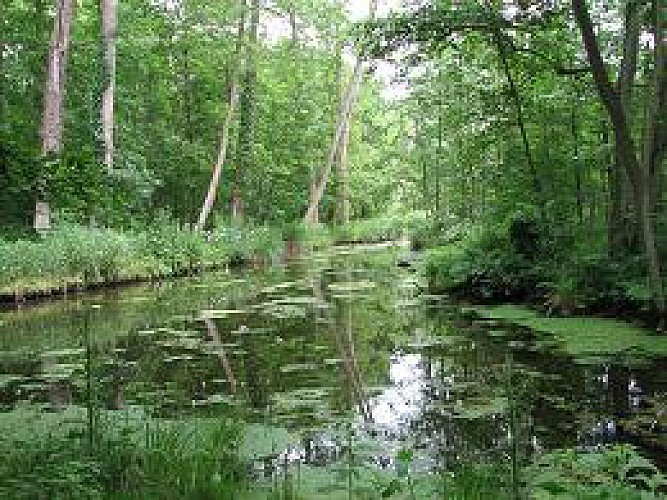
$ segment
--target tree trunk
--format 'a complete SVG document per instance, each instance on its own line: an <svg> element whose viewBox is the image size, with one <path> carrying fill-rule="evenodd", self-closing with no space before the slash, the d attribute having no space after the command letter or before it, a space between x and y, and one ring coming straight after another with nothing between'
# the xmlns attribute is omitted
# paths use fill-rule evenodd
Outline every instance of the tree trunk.
<svg viewBox="0 0 667 500"><path fill-rule="evenodd" d="M47 31L45 9L43 0L35 0L34 5L35 10L34 39L36 43L33 57L32 68L32 72L34 76L33 85L33 108L31 116L35 123L39 123L42 118L42 113L45 95L44 93L45 73L46 68L44 62L46 57L45 50L40 49Z"/></svg>
<svg viewBox="0 0 667 500"><path fill-rule="evenodd" d="M103 131L104 153L104 163L108 171L112 171L114 164L114 112L115 90L116 68L116 41L117 19L117 0L102 0L102 32L104 52L103 57L103 86L101 113L101 118Z"/></svg>
<svg viewBox="0 0 667 500"><path fill-rule="evenodd" d="M634 236L637 232L638 224L635 220L635 215L628 199L628 180L622 158L616 154L612 173L610 223L610 253L617 256L633 245ZM618 78L617 88L626 118L629 122L632 112L632 94L637 66L637 55L641 26L641 19L639 5L635 2L631 1L626 3L625 18L625 35L623 39L623 53Z"/></svg>
<svg viewBox="0 0 667 500"><path fill-rule="evenodd" d="M317 224L318 218L319 204L326 188L333 164L348 123L354 102L360 86L363 76L363 58L357 57L352 77L344 96L340 111L340 115L336 125L333 139L331 143L327 162L322 171L321 177L311 184L308 209L304 219L307 224ZM378 0L370 0L370 19L374 20L377 8Z"/></svg>
<svg viewBox="0 0 667 500"><path fill-rule="evenodd" d="M574 174L575 178L575 199L579 224L583 224L584 214L583 205L582 174L579 146L579 136L578 125L577 108L579 99L579 95L575 88L572 105L571 114L571 130L573 145Z"/></svg>
<svg viewBox="0 0 667 500"><path fill-rule="evenodd" d="M240 6L242 10L240 19L238 25L238 32L234 57L230 62L231 67L233 68L231 76L231 87L229 93L229 98L225 120L223 124L222 133L218 151L218 155L214 167L212 176L204 203L200 212L199 218L195 228L198 231L202 231L213 207L217 194L219 183L227 156L229 140L233 119L239 99L238 76L237 68L242 62L242 56L244 43L245 29L245 0L242 0Z"/></svg>
<svg viewBox="0 0 667 500"><path fill-rule="evenodd" d="M48 53L41 131L41 151L44 161L54 161L59 157L62 151L62 139L64 123L64 97L66 89L66 71L70 39L75 5L73 0L58 0L53 30ZM48 230L50 226L50 207L46 199L47 185L43 174L39 182L35 211L34 226L37 231Z"/></svg>
<svg viewBox="0 0 667 500"><path fill-rule="evenodd" d="M338 173L338 223L342 225L348 224L350 220L349 181L348 160L348 152L350 136L350 124L348 119L342 137L337 161Z"/></svg>
<svg viewBox="0 0 667 500"><path fill-rule="evenodd" d="M349 175L347 162L348 160L348 151L350 135L350 124L352 111L350 111L350 115L346 121L341 139L335 160L338 181L337 192L337 202L336 217L338 225L344 225L349 223L350 217L349 192ZM340 84L340 76L343 65L339 55L336 55L341 62L339 68L337 82L337 89L340 89L342 103L344 90ZM354 102L351 107L354 108Z"/></svg>
<svg viewBox="0 0 667 500"><path fill-rule="evenodd" d="M256 51L258 40L259 16L260 12L259 0L251 0L250 28L246 53L246 65L242 91L239 102L239 117L238 148L239 152L238 165L236 172L233 191L235 195L232 199L232 218L244 219L244 208L243 195L246 191L245 186L246 175L254 166L254 151L256 111L256 84L257 80Z"/></svg>
<svg viewBox="0 0 667 500"><path fill-rule="evenodd" d="M649 178L649 209L654 225L661 193L661 169L667 149L667 8L659 6L664 3L655 1L653 6L652 17L653 32L657 34L654 50L654 70L647 94L646 107L646 122L642 155L642 162Z"/></svg>
<svg viewBox="0 0 667 500"><path fill-rule="evenodd" d="M641 162L633 139L620 92L612 86L607 74L589 13L584 0L572 0L575 19L581 30L584 45L600 97L610 117L615 133L615 142L616 154L624 166L632 186L633 201L641 228L644 246L649 284L659 319L659 329L664 327L667 313L653 218L655 211L651 204L651 194L652 186L657 180L655 173L664 153L665 136L664 117L659 113L665 109L664 99L666 78L664 74L665 62L664 52L665 48L663 36L656 36L655 64L653 88L656 101L650 100L648 118L646 128L647 132Z"/></svg>
<svg viewBox="0 0 667 500"><path fill-rule="evenodd" d="M349 84L341 106L340 116L335 131L334 138L331 144L327 163L323 170L320 178L315 177L314 181L311 185L311 189L309 205L305 218L305 222L313 224L318 222L319 204L326 188L333 164L336 160L347 126L354 102L363 76L362 65L362 60L359 59L355 67L351 81Z"/></svg>

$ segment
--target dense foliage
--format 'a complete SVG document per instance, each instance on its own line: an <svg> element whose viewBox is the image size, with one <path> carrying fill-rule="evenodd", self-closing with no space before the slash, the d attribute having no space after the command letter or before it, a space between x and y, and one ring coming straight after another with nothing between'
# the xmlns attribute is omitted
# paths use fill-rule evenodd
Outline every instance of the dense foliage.
<svg viewBox="0 0 667 500"><path fill-rule="evenodd" d="M667 214L664 201L665 142L664 116L652 122L653 113L665 111L665 39L654 35L666 29L658 2L579 2L550 2L460 2L434 1L364 28L363 40L374 54L404 53L406 79L413 91L404 104L413 114L414 146L409 156L412 163L414 198L435 220L430 245L457 243L433 252L427 269L437 288L467 290L471 296L497 300L525 299L554 304L566 312L579 305L610 311L648 309L655 322L664 314L663 288ZM646 150L636 156L648 163L643 172L645 198L636 194L635 171L625 167L636 160L625 157L620 141L625 132ZM607 96L624 98L626 119L617 115ZM585 14L597 29L597 39L587 39ZM598 48L606 67L599 71L591 46Z"/></svg>
<svg viewBox="0 0 667 500"><path fill-rule="evenodd" d="M568 354L663 353L663 342L618 322L550 321L543 317L595 314L636 319L663 332L667 321L667 213L664 188L667 171L667 21L661 0L405 0L387 17L370 0L368 21L358 22L357 0L166 0L7 0L0 12L0 298L6 301L141 280L180 276L230 265L285 262L307 248L411 239L412 247L393 263L410 269L417 261L431 291L491 304L528 303L540 312L503 306L481 309L489 318L552 336ZM77 414L76 426L57 413L33 417L37 435L2 433L0 493L24 496L147 496L220 497L235 489L244 472L237 454L240 433L235 423L200 421L152 429L149 417L125 424L112 415L106 427L96 428ZM630 447L612 447L593 454L557 450L533 465L513 460L511 471L482 463L421 482L410 474L411 450L401 450L395 458L397 478L364 482L367 493L446 496L492 495L499 476L516 498L521 487L538 492L538 498L627 496L663 493L665 476ZM327 286L341 297L360 285L350 281ZM20 408L0 420L13 430L24 416ZM271 306L280 314L301 309L278 301ZM350 479L354 468L352 445L348 447ZM386 368L367 357L372 369Z"/></svg>
<svg viewBox="0 0 667 500"><path fill-rule="evenodd" d="M164 210L183 223L194 222L205 195L226 110L231 74L235 66L235 24L239 14L234 1L213 4L196 0L172 5L140 1L123 2L118 11L116 94L116 146L113 170L103 165L99 110L102 79L97 2L81 2L75 14L67 75L63 153L57 161L40 161L40 130L44 67L53 12L51 5L13 0L0 14L3 35L0 57L0 224L30 226L39 179L43 177L53 208L85 223L92 217L103 224L124 225L135 219L148 220ZM227 218L234 190L239 191L247 220L279 224L300 219L305 211L310 181L325 160L335 124L341 90L350 72L341 55L350 23L340 2L280 2L262 12L269 22L253 51L254 83L243 87L240 114L232 125L230 151L218 194L217 213ZM408 122L397 113L387 115L379 85L370 81L361 94L350 147L350 197L354 214L380 214L392 191L389 173L401 166L387 160L400 154L401 142L383 136L388 127L399 138ZM333 197L325 198L322 210L324 218L333 218ZM244 128L252 128L252 143L248 151ZM289 21L293 12L296 34L290 38Z"/></svg>

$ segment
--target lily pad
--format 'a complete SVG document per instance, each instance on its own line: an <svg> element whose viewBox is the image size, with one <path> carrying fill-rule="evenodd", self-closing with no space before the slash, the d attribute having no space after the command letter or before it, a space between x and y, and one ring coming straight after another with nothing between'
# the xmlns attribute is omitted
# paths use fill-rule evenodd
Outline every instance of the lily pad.
<svg viewBox="0 0 667 500"><path fill-rule="evenodd" d="M318 369L318 365L311 363L297 363L291 364L281 366L280 369L281 373L291 373L301 371L305 371L314 370Z"/></svg>
<svg viewBox="0 0 667 500"><path fill-rule="evenodd" d="M363 291L375 288L376 284L370 281L359 281L357 282L346 282L332 283L328 286L329 290L339 292L350 292Z"/></svg>
<svg viewBox="0 0 667 500"><path fill-rule="evenodd" d="M247 311L243 309L228 309L224 310L204 310L200 312L200 317L207 319L211 319L224 318L235 315L242 315L247 313Z"/></svg>

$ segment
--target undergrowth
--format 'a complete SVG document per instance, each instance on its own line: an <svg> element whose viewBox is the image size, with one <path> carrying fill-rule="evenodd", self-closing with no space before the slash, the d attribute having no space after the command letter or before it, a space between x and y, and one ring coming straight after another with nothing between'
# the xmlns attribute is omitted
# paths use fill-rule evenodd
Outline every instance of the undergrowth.
<svg viewBox="0 0 667 500"><path fill-rule="evenodd" d="M564 235L557 226L534 217L518 214L499 225L456 225L443 232L437 244L427 250L422 269L429 281L430 289L487 303L524 302L534 304L549 314L568 315L587 313L622 315L627 312L646 318L651 318L651 301L644 270L643 259L640 255L610 256L603 235L587 234L585 230Z"/></svg>
<svg viewBox="0 0 667 500"><path fill-rule="evenodd" d="M83 408L72 408L56 413L44 413L34 407L19 409L3 414L0 419L2 454L0 458L0 497L21 499L46 498L88 499L97 498L139 499L146 498L231 498L244 479L246 473L237 452L243 435L241 425L234 421L222 419L191 419L180 421L167 421L148 418L140 411L109 412L98 417L91 435Z"/></svg>

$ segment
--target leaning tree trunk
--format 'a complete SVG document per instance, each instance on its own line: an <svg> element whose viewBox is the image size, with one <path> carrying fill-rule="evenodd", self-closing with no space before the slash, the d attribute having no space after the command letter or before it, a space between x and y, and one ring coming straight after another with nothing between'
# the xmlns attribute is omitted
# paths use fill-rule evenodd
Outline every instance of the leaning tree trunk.
<svg viewBox="0 0 667 500"><path fill-rule="evenodd" d="M238 25L238 32L234 57L230 62L232 68L230 93L227 108L227 113L223 125L221 138L216 161L214 165L213 172L205 200L202 207L195 229L198 231L202 231L213 207L217 194L218 188L224 165L226 161L231 130L234 115L239 101L238 66L242 56L245 32L245 0L242 0L241 5L242 12Z"/></svg>
<svg viewBox="0 0 667 500"><path fill-rule="evenodd" d="M305 222L311 224L317 223L318 219L319 204L324 194L332 168L338 154L341 142L345 133L351 110L352 104L354 100L363 76L362 61L360 58L356 64L351 81L345 94L334 136L330 147L328 159L320 178L315 181L311 188L309 204L305 218Z"/></svg>
<svg viewBox="0 0 667 500"><path fill-rule="evenodd" d="M64 121L64 99L66 88L66 70L74 11L74 0L58 0L53 30L48 53L41 130L41 151L43 158L46 162L56 160L62 152L62 140ZM34 226L37 231L48 230L50 226L50 206L46 199L47 188L45 175L43 173L38 182L38 190L34 218Z"/></svg>
<svg viewBox="0 0 667 500"><path fill-rule="evenodd" d="M324 194L332 168L348 125L354 102L360 86L363 76L363 58L358 56L354 69L351 81L348 85L341 104L339 117L335 129L328 156L327 162L322 171L320 178L311 186L308 207L304 220L308 224L316 224L318 220L319 204ZM377 9L378 0L370 0L370 18L374 20Z"/></svg>
<svg viewBox="0 0 667 500"><path fill-rule="evenodd" d="M102 131L104 146L104 164L109 172L114 167L114 125L115 121L114 114L116 67L116 41L117 19L117 0L102 0L102 13L103 63L103 85L101 113Z"/></svg>
<svg viewBox="0 0 667 500"><path fill-rule="evenodd" d="M581 30L582 38L600 98L609 115L614 128L616 154L626 170L632 186L633 203L636 209L643 239L649 284L654 302L659 318L659 328L664 329L667 313L656 235L656 226L654 222L655 210L651 199L658 196L651 193L657 181L657 173L665 152L665 139L666 131L664 115L667 82L665 75L665 42L662 36L656 35L655 66L652 84L653 89L649 90L649 110L646 126L646 138L640 159L623 104L623 99L618 89L613 87L608 76L585 0L572 0L575 19ZM656 16L656 33L660 33L660 24ZM626 25L626 36L631 27Z"/></svg>
<svg viewBox="0 0 667 500"><path fill-rule="evenodd" d="M257 80L256 55L257 50L260 9L259 0L251 0L251 7L248 41L246 48L246 63L242 89L239 100L238 148L239 152L238 165L236 170L231 204L232 212L232 218L243 220L245 210L243 200L243 195L245 191L246 177L248 173L255 165L255 152L256 114L256 94Z"/></svg>
<svg viewBox="0 0 667 500"><path fill-rule="evenodd" d="M336 163L338 172L337 215L338 224L343 225L348 224L350 220L349 180L348 152L350 137L350 124L348 119L343 133Z"/></svg>

